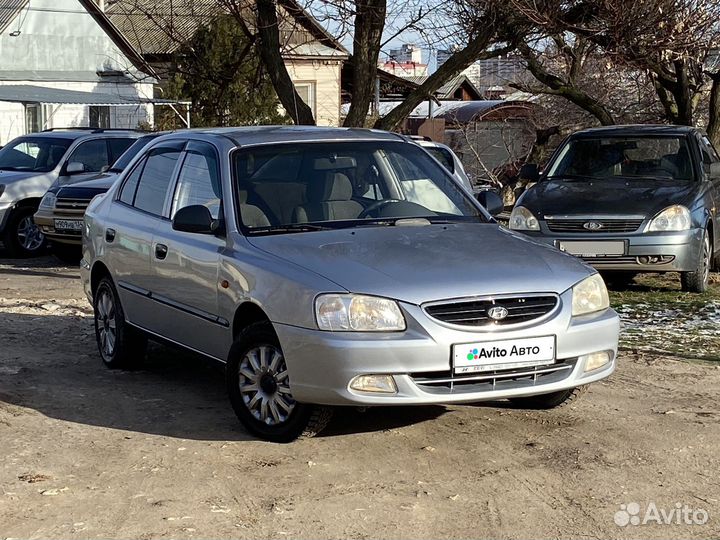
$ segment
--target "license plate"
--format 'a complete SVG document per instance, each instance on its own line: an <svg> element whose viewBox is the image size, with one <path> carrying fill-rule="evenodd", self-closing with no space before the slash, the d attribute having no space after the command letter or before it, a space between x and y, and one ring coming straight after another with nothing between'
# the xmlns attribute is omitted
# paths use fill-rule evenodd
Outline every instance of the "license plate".
<svg viewBox="0 0 720 540"><path fill-rule="evenodd" d="M58 219L54 219L54 226L56 230L82 231L83 225L83 220L76 220Z"/></svg>
<svg viewBox="0 0 720 540"><path fill-rule="evenodd" d="M453 345L453 363L455 373L469 373L552 364L555 360L555 335L542 337L496 341L489 341L457 345Z"/></svg>
<svg viewBox="0 0 720 540"><path fill-rule="evenodd" d="M625 242L621 240L619 241L560 241L557 246L560 250L576 256L583 257L619 256L625 254Z"/></svg>

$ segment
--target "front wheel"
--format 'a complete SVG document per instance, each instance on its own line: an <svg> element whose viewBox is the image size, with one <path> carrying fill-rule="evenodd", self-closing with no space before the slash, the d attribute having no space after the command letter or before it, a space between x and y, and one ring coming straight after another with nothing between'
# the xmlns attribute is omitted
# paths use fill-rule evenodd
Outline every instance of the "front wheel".
<svg viewBox="0 0 720 540"><path fill-rule="evenodd" d="M332 408L299 403L292 396L288 371L284 356L277 337L270 323L256 323L246 328L235 341L231 349L226 370L226 380L229 397L234 410L240 421L248 431L261 438L274 442L290 442L301 436L310 437L320 432L328 423L332 414Z"/></svg>
<svg viewBox="0 0 720 540"><path fill-rule="evenodd" d="M707 290L709 282L709 275L713 257L713 251L712 244L709 232L706 230L703 236L701 249L697 263L697 269L693 271L681 273L681 282L682 290L686 292L699 293L703 293Z"/></svg>
<svg viewBox="0 0 720 540"><path fill-rule="evenodd" d="M37 225L34 223L33 216L36 211L34 207L19 207L12 212L8 219L2 239L6 249L11 257L31 257L41 254L46 244L46 238Z"/></svg>
<svg viewBox="0 0 720 540"><path fill-rule="evenodd" d="M564 407L574 402L582 396L588 390L586 385L565 390L527 397L515 398L510 399L511 403L519 408L544 410L549 409Z"/></svg>

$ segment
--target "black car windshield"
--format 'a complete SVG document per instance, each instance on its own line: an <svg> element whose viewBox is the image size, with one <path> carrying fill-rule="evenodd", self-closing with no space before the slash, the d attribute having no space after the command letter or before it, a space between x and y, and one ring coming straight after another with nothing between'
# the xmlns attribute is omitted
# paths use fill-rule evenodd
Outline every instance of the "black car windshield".
<svg viewBox="0 0 720 540"><path fill-rule="evenodd" d="M487 221L486 217L460 188L448 172L419 147L409 143L375 142L304 143L261 146L238 150L233 156L242 224L256 233L275 230L279 232L360 226L372 224L393 225L398 219L423 218L431 222Z"/></svg>
<svg viewBox="0 0 720 540"><path fill-rule="evenodd" d="M22 137L11 142L0 150L0 170L15 171L49 172L57 166L71 144L73 140L54 137Z"/></svg>
<svg viewBox="0 0 720 540"><path fill-rule="evenodd" d="M548 178L563 178L597 180L617 177L627 179L671 179L688 181L694 179L693 169L686 139L682 137L666 136L621 137L580 137L572 139L562 148L557 158L548 170Z"/></svg>
<svg viewBox="0 0 720 540"><path fill-rule="evenodd" d="M122 172L132 160L140 151L143 148L153 140L159 136L160 135L148 135L138 138L115 162L109 169L110 172Z"/></svg>

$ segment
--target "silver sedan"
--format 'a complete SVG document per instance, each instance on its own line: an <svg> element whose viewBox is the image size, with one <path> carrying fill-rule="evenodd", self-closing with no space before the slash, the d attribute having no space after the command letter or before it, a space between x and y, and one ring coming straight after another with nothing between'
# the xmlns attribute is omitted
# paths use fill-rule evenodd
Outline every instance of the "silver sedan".
<svg viewBox="0 0 720 540"><path fill-rule="evenodd" d="M272 441L286 441L319 431L327 423L333 406L414 405L508 399L523 407L550 408L572 401L587 384L607 377L615 369L619 327L602 278L582 261L498 226L490 214L462 188L442 166L419 147L392 133L353 129L266 127L190 131L159 137L135 158L108 193L93 200L85 216L82 274L85 290L95 309L96 334L101 358L109 368L124 368L142 360L148 337L187 348L226 365L227 386L233 408L248 431Z"/></svg>

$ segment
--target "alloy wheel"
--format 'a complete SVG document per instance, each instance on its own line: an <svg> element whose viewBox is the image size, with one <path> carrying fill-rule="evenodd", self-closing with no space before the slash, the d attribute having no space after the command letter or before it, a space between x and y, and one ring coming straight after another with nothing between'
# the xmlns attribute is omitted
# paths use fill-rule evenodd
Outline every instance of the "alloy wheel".
<svg viewBox="0 0 720 540"><path fill-rule="evenodd" d="M35 224L31 215L27 215L19 221L17 229L17 238L20 245L27 251L32 252L38 250L42 245L44 241L44 236L37 225Z"/></svg>
<svg viewBox="0 0 720 540"><path fill-rule="evenodd" d="M105 358L112 358L115 351L116 340L117 334L116 330L115 311L115 302L110 292L106 290L102 290L97 301L97 325L101 349L102 353Z"/></svg>
<svg viewBox="0 0 720 540"><path fill-rule="evenodd" d="M287 368L283 354L278 348L270 345L265 345L252 348L247 351L240 364L238 380L239 388L244 404L255 419L269 426L276 426L286 422L296 405L295 401L290 391Z"/></svg>

